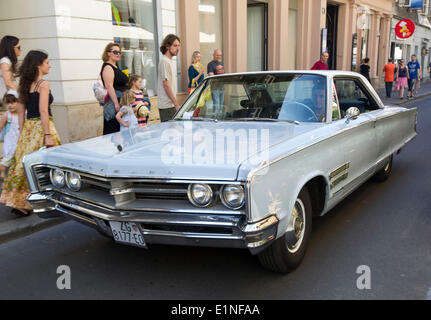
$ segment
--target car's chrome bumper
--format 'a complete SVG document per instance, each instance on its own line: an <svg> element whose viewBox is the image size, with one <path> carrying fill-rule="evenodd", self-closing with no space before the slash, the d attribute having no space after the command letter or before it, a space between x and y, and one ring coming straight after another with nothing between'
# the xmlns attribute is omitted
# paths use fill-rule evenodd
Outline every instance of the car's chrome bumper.
<svg viewBox="0 0 431 320"><path fill-rule="evenodd" d="M277 235L278 220L276 216L270 216L258 222L248 223L244 215L218 215L210 214L171 213L140 211L130 211L112 210L93 204L56 192L33 193L27 199L33 207L33 211L42 218L56 217L63 214L72 219L94 228L107 235L112 237L109 221L125 221L138 223L142 226L144 239L149 244L186 245L194 246L213 247L248 248L252 254L257 254L275 240Z"/></svg>

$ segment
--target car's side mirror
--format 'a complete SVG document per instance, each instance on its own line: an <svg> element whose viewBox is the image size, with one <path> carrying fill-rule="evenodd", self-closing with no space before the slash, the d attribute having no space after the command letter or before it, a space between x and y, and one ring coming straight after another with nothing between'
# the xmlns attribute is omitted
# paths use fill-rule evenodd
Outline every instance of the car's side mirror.
<svg viewBox="0 0 431 320"><path fill-rule="evenodd" d="M352 120L356 120L359 117L360 113L360 109L356 107L350 107L346 112L346 123L348 123Z"/></svg>

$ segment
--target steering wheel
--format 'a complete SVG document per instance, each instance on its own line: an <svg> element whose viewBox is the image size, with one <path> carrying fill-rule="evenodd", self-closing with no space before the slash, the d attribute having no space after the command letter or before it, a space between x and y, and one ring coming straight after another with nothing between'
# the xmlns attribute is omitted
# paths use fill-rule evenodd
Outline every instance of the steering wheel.
<svg viewBox="0 0 431 320"><path fill-rule="evenodd" d="M305 109L310 116L304 120L309 121L314 121L319 122L318 118L314 111L311 108L304 104L297 102L290 102L284 107L289 108L290 108L294 106L294 108L298 108ZM297 120L295 119L288 119L291 120ZM281 118L280 120L282 120Z"/></svg>

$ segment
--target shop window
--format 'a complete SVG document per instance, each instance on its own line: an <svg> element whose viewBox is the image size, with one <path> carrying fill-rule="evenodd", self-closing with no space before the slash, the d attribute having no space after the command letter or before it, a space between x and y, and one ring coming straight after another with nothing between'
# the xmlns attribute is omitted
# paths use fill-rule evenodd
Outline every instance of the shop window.
<svg viewBox="0 0 431 320"><path fill-rule="evenodd" d="M156 12L154 0L111 0L112 10L112 22L114 26L114 41L120 44L122 51L122 56L119 64L119 68L129 75L136 74L142 76L143 80L142 85L144 90L148 93L152 91L156 93L157 85L157 59L158 55L156 19Z"/></svg>
<svg viewBox="0 0 431 320"><path fill-rule="evenodd" d="M223 26L222 19L222 0L199 0L199 11L200 33L200 42L201 62L205 68L205 73L207 73L207 64L213 60L213 54L214 50L219 49L223 50L223 40L222 35L223 31L222 26Z"/></svg>

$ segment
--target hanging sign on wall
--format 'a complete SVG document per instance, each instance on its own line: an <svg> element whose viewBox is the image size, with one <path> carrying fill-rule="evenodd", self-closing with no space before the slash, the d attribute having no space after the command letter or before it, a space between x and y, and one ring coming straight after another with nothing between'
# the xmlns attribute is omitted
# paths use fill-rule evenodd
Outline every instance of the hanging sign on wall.
<svg viewBox="0 0 431 320"><path fill-rule="evenodd" d="M395 27L395 32L397 37L401 39L406 39L411 37L414 33L415 29L415 25L411 20L407 19L402 19L404 20L399 21L397 25Z"/></svg>

